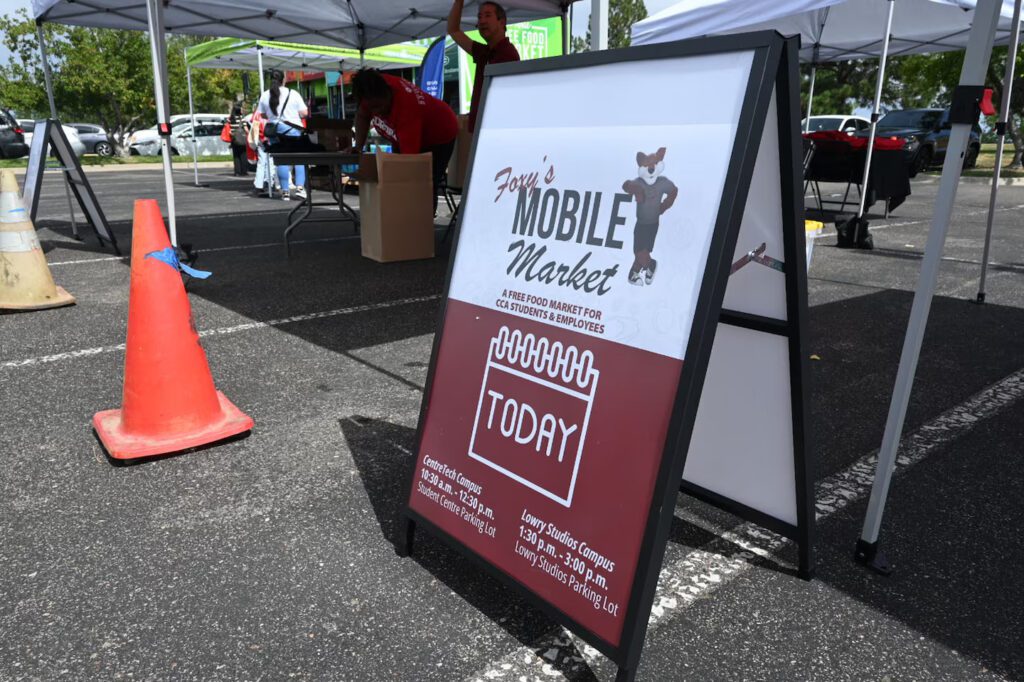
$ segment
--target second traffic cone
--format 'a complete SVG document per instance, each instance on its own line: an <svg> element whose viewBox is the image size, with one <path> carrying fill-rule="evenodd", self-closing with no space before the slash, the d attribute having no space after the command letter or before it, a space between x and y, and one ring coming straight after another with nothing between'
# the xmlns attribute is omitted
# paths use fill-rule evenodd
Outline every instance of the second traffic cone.
<svg viewBox="0 0 1024 682"><path fill-rule="evenodd" d="M76 301L68 292L55 284L34 228L20 195L16 179L11 171L4 170L0 172L0 309L33 310L58 307L72 304Z"/></svg>
<svg viewBox="0 0 1024 682"><path fill-rule="evenodd" d="M254 422L215 388L206 357L193 324L190 305L168 238L157 202L153 200L137 200L134 212L128 323L122 409L99 412L93 416L93 425L107 451L115 459L131 459L175 452L215 442L250 430Z"/></svg>

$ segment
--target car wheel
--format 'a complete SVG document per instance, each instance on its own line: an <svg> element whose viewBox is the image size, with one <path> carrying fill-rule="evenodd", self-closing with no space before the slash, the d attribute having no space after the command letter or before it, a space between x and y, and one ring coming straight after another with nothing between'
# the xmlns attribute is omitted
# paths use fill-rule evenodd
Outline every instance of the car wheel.
<svg viewBox="0 0 1024 682"><path fill-rule="evenodd" d="M923 147L918 153L912 172L912 176L915 176L919 173L927 169L932 165L933 155L932 150L928 147Z"/></svg>
<svg viewBox="0 0 1024 682"><path fill-rule="evenodd" d="M107 157L112 156L113 152L112 146L107 142L98 142L94 148L94 152L98 155L102 157Z"/></svg>
<svg viewBox="0 0 1024 682"><path fill-rule="evenodd" d="M136 149L134 148L130 148L129 151L129 155L132 156L139 156L140 152Z"/></svg>
<svg viewBox="0 0 1024 682"><path fill-rule="evenodd" d="M970 145L966 154L963 166L964 169L971 169L976 167L977 161L980 151L980 147L976 145Z"/></svg>

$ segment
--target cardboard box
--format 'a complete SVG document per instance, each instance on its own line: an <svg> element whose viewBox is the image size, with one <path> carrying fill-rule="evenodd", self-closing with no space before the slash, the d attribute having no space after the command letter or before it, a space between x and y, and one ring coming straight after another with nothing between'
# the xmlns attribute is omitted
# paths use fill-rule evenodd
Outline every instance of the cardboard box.
<svg viewBox="0 0 1024 682"><path fill-rule="evenodd" d="M458 116L459 129L455 147L447 169L447 182L449 187L460 189L464 187L466 174L473 135L468 129L468 115Z"/></svg>
<svg viewBox="0 0 1024 682"><path fill-rule="evenodd" d="M345 151L352 145L353 129L353 123L349 120L331 119L323 117L311 117L308 121L308 132L312 141L324 146L327 151Z"/></svg>
<svg viewBox="0 0 1024 682"><path fill-rule="evenodd" d="M358 173L361 228L361 248L363 256L381 262L430 258L434 256L433 188L431 178L431 154L408 155L382 154L362 154Z"/></svg>

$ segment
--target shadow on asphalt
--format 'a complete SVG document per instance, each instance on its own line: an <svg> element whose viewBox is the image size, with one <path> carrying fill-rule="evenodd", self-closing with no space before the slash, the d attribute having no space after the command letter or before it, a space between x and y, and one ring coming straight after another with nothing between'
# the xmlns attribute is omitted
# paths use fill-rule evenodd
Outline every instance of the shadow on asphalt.
<svg viewBox="0 0 1024 682"><path fill-rule="evenodd" d="M808 353L821 359L809 361L810 379L811 442L818 452L817 478L827 477L880 446L913 297L912 292L887 290L817 306L810 310ZM936 297L933 301L904 430L908 432L1024 366L1024 309L993 304L979 305L960 299Z"/></svg>
<svg viewBox="0 0 1024 682"><path fill-rule="evenodd" d="M893 545L904 545L899 553L948 568L949 578L936 585L934 572L920 576L911 569L886 581L870 575L851 561L864 511L863 502L821 524L818 547L821 581L959 651L978 658L995 669L1022 674L1024 663L1012 649L1022 633L1019 606L1024 597L1007 599L1020 585L1010 567L1024 563L1024 547L999 537L1000 519L1018 518L1012 528L1020 525L1019 501L1024 495L1024 464L1014 461L1015 474L994 464L978 474L978 462L962 462L962 471L945 471L941 454L908 472L905 485L914 485L935 466L937 482L924 487L921 499L906 504L905 531L893 531ZM879 447L912 298L911 292L885 291L815 307L811 312L809 351L822 359L811 361L810 424L819 479L843 469ZM1024 310L998 305L977 306L965 300L935 298L905 431L916 428L1021 368L1024 342ZM394 542L413 467L415 430L385 422L355 417L340 422L385 537ZM465 559L423 533L417 533L415 558L432 574L492 618L505 611L494 609L479 594L484 589L502 604L513 598L519 609L532 610ZM716 535L676 518L669 539L679 545L734 555L745 550L711 543ZM559 632L537 611L529 627L501 623L526 646L538 646L542 636ZM737 518L697 503L681 502L720 527L733 528L741 523ZM554 666L574 681L594 674L569 661ZM994 500L992 482L965 483L980 475L999 476L1011 476ZM1018 447L1015 439L1003 449L982 443L977 448L998 457ZM956 507L991 508L981 519L968 514L956 517ZM754 559L757 567L789 575L791 571L768 560ZM978 637L978 622L986 622L984 637ZM792 546L781 557L794 562ZM996 553L1003 568L987 559Z"/></svg>
<svg viewBox="0 0 1024 682"><path fill-rule="evenodd" d="M400 533L404 532L404 524L400 516L407 502L414 468L415 429L368 417L353 415L338 420L341 432L355 463L385 539L394 546ZM417 530L411 558L438 580L525 646L536 647L544 640L559 632L560 628L516 594L483 571L474 560L460 554L427 532ZM551 665L574 682L596 682L597 678L589 669L556 662Z"/></svg>
<svg viewBox="0 0 1024 682"><path fill-rule="evenodd" d="M1015 426L1006 434L997 416L953 442L941 447L928 459L895 480L883 526L882 544L896 564L896 573L888 579L875 576L853 563L852 556L866 510L866 499L822 523L819 529L819 580L925 635L1014 679L1024 678L1024 623L1019 606L1024 602L1024 585L1014 568L1024 562L1024 546L1017 531L1024 522L1019 501L1024 497L1024 461L1008 453L1019 452L1019 419L1003 416ZM811 362L811 442L816 446L819 480L880 447L913 293L889 290L814 307L810 314L810 352L822 358ZM904 431L908 433L1024 367L1024 309L939 297L934 298Z"/></svg>
<svg viewBox="0 0 1024 682"><path fill-rule="evenodd" d="M872 251L868 252L868 254L905 260L912 260L917 261L924 259L924 254L922 251L910 250L899 250L875 247ZM1016 262L1004 263L992 263L990 260L989 271L1020 272L1020 269L1024 264ZM979 267L981 261L978 259Z"/></svg>
<svg viewBox="0 0 1024 682"><path fill-rule="evenodd" d="M860 532L866 508L864 500L821 525L822 547L819 578L824 584L865 604L886 618L903 624L911 631L1010 679L1024 679L1024 619L1020 607L1024 602L1024 585L1017 570L1024 560L1024 547L1019 530L1024 520L1020 501L1024 496L1024 461L1019 456L1020 423L1024 420L1024 402L1018 402L957 440L938 448L930 458L895 478L883 521L880 546L895 566L890 577L876 576L852 561L854 543Z"/></svg>

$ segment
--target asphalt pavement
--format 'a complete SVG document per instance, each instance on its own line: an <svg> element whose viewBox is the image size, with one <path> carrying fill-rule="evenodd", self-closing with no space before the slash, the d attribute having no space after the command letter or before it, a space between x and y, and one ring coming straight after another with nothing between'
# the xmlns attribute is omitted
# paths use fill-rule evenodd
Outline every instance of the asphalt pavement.
<svg viewBox="0 0 1024 682"><path fill-rule="evenodd" d="M398 514L408 494L420 401L448 262L443 213L438 222L438 258L383 265L364 259L350 223L322 222L299 228L290 260L280 240L291 204L247 196L250 184L221 169L202 169L198 188L190 171L176 172L179 241L192 243L211 279L188 282L194 317L218 388L256 421L251 435L211 448L128 466L111 463L91 430L92 414L120 405L130 267L79 224L85 241L73 241L60 178L46 176L37 225L56 282L76 296L78 305L44 312L0 315L0 403L3 407L0 494L0 680L101 679L249 680L612 680L615 668L469 561L422 533L411 558L398 558L392 544ZM974 180L960 185L880 542L897 568L890 578L873 575L851 561L870 491L871 457L879 448L938 183L921 176L907 202L886 218L871 214L874 251L837 250L832 228L817 241L809 273L812 446L817 482L818 576L808 583L794 576L795 548L779 537L681 495L639 672L640 680L1024 680L1024 540L1024 445L1024 186L1001 189L985 305L975 304L989 187ZM159 169L134 168L89 175L125 254L128 250L133 199L164 196Z"/></svg>

